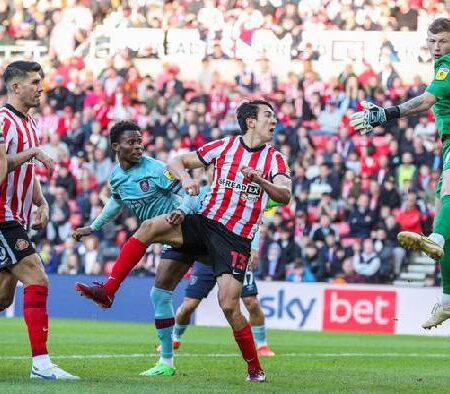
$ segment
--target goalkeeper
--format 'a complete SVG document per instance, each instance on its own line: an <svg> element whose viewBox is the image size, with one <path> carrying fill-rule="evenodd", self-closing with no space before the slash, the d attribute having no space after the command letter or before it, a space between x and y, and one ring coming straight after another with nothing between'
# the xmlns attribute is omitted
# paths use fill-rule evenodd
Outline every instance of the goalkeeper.
<svg viewBox="0 0 450 394"><path fill-rule="evenodd" d="M450 33L450 19L444 18L438 18L432 22L427 31L427 45L435 62L435 72L433 80L424 93L410 100L399 105L387 108L382 108L372 103L362 102L364 110L353 114L350 124L362 134L370 133L376 126L383 126L391 120L403 117L407 117L433 108L438 130L443 146L443 163L442 173L437 187L435 200L436 214L433 232L428 237L411 232L403 231L398 234L398 239L402 246L409 249L421 251L441 264L443 291L441 300L432 310L431 317L421 326L426 329L430 329L439 325L450 318L450 182Z"/></svg>

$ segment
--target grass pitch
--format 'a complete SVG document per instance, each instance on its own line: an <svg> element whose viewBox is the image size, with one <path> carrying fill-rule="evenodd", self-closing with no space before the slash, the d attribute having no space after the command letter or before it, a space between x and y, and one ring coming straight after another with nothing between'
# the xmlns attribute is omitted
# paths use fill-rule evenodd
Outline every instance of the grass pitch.
<svg viewBox="0 0 450 394"><path fill-rule="evenodd" d="M49 348L54 362L71 373L79 375L83 380L75 382L29 380L30 360L26 328L22 320L0 318L0 393L145 393L256 392L278 392L282 393L299 392L447 392L450 367L450 340L440 337L398 336L269 330L269 340L276 356L262 360L268 376L268 382L264 384L245 383L246 370L230 330L221 328L189 327L185 335L183 344L176 354L177 375L170 377L145 378L137 375L152 366L157 359L154 349L156 342L156 334L153 325L91 321L51 320Z"/></svg>

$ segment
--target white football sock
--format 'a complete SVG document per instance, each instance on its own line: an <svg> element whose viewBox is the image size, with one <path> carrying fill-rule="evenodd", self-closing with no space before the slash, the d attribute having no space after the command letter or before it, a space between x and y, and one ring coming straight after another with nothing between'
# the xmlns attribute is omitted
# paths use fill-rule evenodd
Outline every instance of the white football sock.
<svg viewBox="0 0 450 394"><path fill-rule="evenodd" d="M441 303L443 307L447 309L450 308L450 295L448 294L443 293L441 297Z"/></svg>
<svg viewBox="0 0 450 394"><path fill-rule="evenodd" d="M48 354L44 354L46 355L41 355L32 357L32 364L34 368L41 369L46 368L52 365L50 358Z"/></svg>
<svg viewBox="0 0 450 394"><path fill-rule="evenodd" d="M445 241L444 237L441 234L437 233L433 233L429 235L428 238L429 239L435 242L442 248L444 247Z"/></svg>
<svg viewBox="0 0 450 394"><path fill-rule="evenodd" d="M160 357L160 362L170 366L171 367L173 367L173 357L171 358Z"/></svg>

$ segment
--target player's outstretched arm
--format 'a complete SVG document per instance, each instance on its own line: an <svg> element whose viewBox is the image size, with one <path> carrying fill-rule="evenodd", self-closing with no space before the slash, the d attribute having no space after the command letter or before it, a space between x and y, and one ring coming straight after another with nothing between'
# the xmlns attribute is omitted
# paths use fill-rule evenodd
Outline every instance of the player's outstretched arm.
<svg viewBox="0 0 450 394"><path fill-rule="evenodd" d="M103 208L99 216L94 220L90 226L78 228L73 232L72 236L75 240L79 241L82 237L91 235L95 231L99 231L107 223L115 219L121 212L123 207L121 201L114 198L110 198Z"/></svg>
<svg viewBox="0 0 450 394"><path fill-rule="evenodd" d="M177 155L168 161L168 168L173 177L180 180L182 184L183 189L185 189L188 194L193 195L197 195L199 192L200 185L198 180L192 178L187 170L187 169L191 169L203 167L204 163L200 160L196 152L191 152L185 154Z"/></svg>
<svg viewBox="0 0 450 394"><path fill-rule="evenodd" d="M397 106L399 107L400 113L400 117L405 117L417 114L421 112L428 111L436 103L437 99L434 95L428 92L426 92L409 100Z"/></svg>
<svg viewBox="0 0 450 394"><path fill-rule="evenodd" d="M288 204L291 198L291 192L292 186L291 179L282 174L274 176L273 183L263 178L260 172L250 167L242 167L241 170L244 176L252 182L256 183L264 189L264 190L272 200L283 205Z"/></svg>
<svg viewBox="0 0 450 394"><path fill-rule="evenodd" d="M351 117L350 125L363 134L369 133L376 127L383 126L393 119L410 116L422 112L429 110L437 101L436 97L430 93L426 92L399 105L386 108L381 107L369 102L364 101L360 103L365 110L354 113Z"/></svg>
<svg viewBox="0 0 450 394"><path fill-rule="evenodd" d="M0 144L0 185L5 180L7 173L7 160L6 149L4 144Z"/></svg>

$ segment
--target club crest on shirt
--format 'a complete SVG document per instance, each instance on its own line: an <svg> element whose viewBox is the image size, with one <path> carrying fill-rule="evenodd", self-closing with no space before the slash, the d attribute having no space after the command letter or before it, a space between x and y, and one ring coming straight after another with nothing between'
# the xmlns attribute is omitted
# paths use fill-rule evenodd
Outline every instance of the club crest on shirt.
<svg viewBox="0 0 450 394"><path fill-rule="evenodd" d="M22 251L29 247L29 242L23 239L18 239L15 244L15 250L18 251Z"/></svg>
<svg viewBox="0 0 450 394"><path fill-rule="evenodd" d="M442 67L438 69L435 76L436 80L444 80L447 76L450 70L449 68L442 68Z"/></svg>
<svg viewBox="0 0 450 394"><path fill-rule="evenodd" d="M147 179L143 179L139 181L139 185L142 191L144 192L148 192L150 188L150 187L149 183Z"/></svg>

